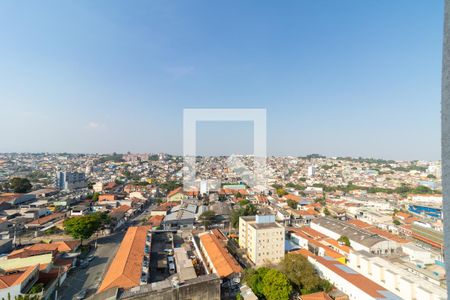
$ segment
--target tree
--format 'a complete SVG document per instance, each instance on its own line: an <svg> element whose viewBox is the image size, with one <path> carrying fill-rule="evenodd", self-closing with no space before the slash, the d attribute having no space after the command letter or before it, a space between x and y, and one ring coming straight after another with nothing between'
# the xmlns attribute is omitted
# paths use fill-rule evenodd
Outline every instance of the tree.
<svg viewBox="0 0 450 300"><path fill-rule="evenodd" d="M395 219L394 218L393 223L398 226L402 224L401 223L399 220Z"/></svg>
<svg viewBox="0 0 450 300"><path fill-rule="evenodd" d="M436 176L432 174L428 174L427 177L427 178L432 179L436 179Z"/></svg>
<svg viewBox="0 0 450 300"><path fill-rule="evenodd" d="M288 206L292 208L292 209L296 209L297 207L297 202L296 202L293 200L289 199L287 202Z"/></svg>
<svg viewBox="0 0 450 300"><path fill-rule="evenodd" d="M426 186L419 186L415 188L414 188L411 192L415 194L428 194L433 193L433 190L430 188Z"/></svg>
<svg viewBox="0 0 450 300"><path fill-rule="evenodd" d="M29 290L28 294L33 294L40 293L44 288L44 284L42 283L38 283L34 285L33 285L31 289Z"/></svg>
<svg viewBox="0 0 450 300"><path fill-rule="evenodd" d="M97 192L95 192L92 197L92 201L94 202L98 201L99 195L99 193Z"/></svg>
<svg viewBox="0 0 450 300"><path fill-rule="evenodd" d="M199 216L199 221L202 222L205 227L206 228L212 224L213 223L216 216L215 212L211 210L208 210L204 212Z"/></svg>
<svg viewBox="0 0 450 300"><path fill-rule="evenodd" d="M279 197L281 197L287 194L287 192L282 188L278 188L277 190L276 188L276 192Z"/></svg>
<svg viewBox="0 0 450 300"><path fill-rule="evenodd" d="M32 186L29 180L25 178L24 178L15 177L10 180L10 186L14 191L16 193L25 193L31 191Z"/></svg>
<svg viewBox="0 0 450 300"><path fill-rule="evenodd" d="M313 266L304 256L297 254L293 254L291 253L286 255L280 263L281 270L295 287L304 294L310 293L322 290L321 287L322 280L318 275Z"/></svg>
<svg viewBox="0 0 450 300"><path fill-rule="evenodd" d="M350 241L348 237L346 236L341 236L338 240L338 242L342 242L343 243L347 246L350 247L351 245L350 246Z"/></svg>
<svg viewBox="0 0 450 300"><path fill-rule="evenodd" d="M250 203L240 208L232 211L230 219L232 227L235 228L237 228L239 224L239 218L242 216L249 216L256 215L257 211L257 210L256 206Z"/></svg>
<svg viewBox="0 0 450 300"><path fill-rule="evenodd" d="M324 214L328 216L329 215L331 214L329 210L327 210L329 209L325 207L324 212Z"/></svg>
<svg viewBox="0 0 450 300"><path fill-rule="evenodd" d="M96 213L94 214L77 217L73 217L65 220L63 224L65 229L66 233L70 235L75 239L80 239L82 245L83 240L91 237L93 233L99 229L102 224L103 219L102 214Z"/></svg>
<svg viewBox="0 0 450 300"><path fill-rule="evenodd" d="M275 269L271 269L265 273L262 279L262 283L263 287L262 288L263 294L267 300L278 300L289 299L289 296L292 290L292 287L286 275Z"/></svg>
<svg viewBox="0 0 450 300"><path fill-rule="evenodd" d="M252 290L258 298L262 298L264 296L263 289L263 279L265 275L269 270L269 268L265 267L260 267L262 268L254 269L246 269L244 275L244 280L247 284Z"/></svg>

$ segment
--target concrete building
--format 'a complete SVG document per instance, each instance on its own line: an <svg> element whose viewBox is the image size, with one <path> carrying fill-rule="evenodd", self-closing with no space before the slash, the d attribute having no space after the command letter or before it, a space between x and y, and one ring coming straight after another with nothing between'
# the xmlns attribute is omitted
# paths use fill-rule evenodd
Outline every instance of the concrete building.
<svg viewBox="0 0 450 300"><path fill-rule="evenodd" d="M241 248L245 249L246 253L249 258L256 266L260 266L267 262L276 263L280 261L284 257L285 247L285 228L277 223L275 221L275 216L271 215L258 215L256 216L248 216L240 217L239 222L239 244Z"/></svg>
<svg viewBox="0 0 450 300"><path fill-rule="evenodd" d="M428 280L422 276L411 272L412 268L406 265L403 265L397 262L393 262L371 254L364 251L355 251L349 254L349 260L348 264L351 268L405 300L438 300L447 299L446 290L441 287L439 281L428 278Z"/></svg>
<svg viewBox="0 0 450 300"><path fill-rule="evenodd" d="M321 217L311 221L311 228L319 232L336 240L345 235L350 241L351 247L357 251L362 250L376 254L386 254L394 251L400 246L397 242L383 238L378 235L355 226L351 224L328 217Z"/></svg>
<svg viewBox="0 0 450 300"><path fill-rule="evenodd" d="M315 176L316 170L316 166L312 165L310 166L308 166L308 170L307 173L308 177L312 177Z"/></svg>
<svg viewBox="0 0 450 300"><path fill-rule="evenodd" d="M327 256L323 257L315 255L304 248L295 252L301 255L305 256L318 272L321 277L329 281L338 289L348 295L348 300L399 300L403 299L390 291L345 265ZM428 298L419 298L423 300Z"/></svg>
<svg viewBox="0 0 450 300"><path fill-rule="evenodd" d="M102 192L103 190L103 184L102 182L98 182L94 184L93 187L94 192Z"/></svg>
<svg viewBox="0 0 450 300"><path fill-rule="evenodd" d="M55 183L56 187L60 190L70 190L87 187L86 186L86 178L84 173L74 172L64 172L60 171L56 173L56 179Z"/></svg>

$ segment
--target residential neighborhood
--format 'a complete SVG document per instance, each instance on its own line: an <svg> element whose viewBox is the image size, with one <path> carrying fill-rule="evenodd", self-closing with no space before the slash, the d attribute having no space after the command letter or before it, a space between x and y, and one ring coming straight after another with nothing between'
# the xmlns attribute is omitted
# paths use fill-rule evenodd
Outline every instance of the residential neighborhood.
<svg viewBox="0 0 450 300"><path fill-rule="evenodd" d="M163 154L143 155L1 154L0 188L1 214L1 297L36 296L42 299L122 299L145 297L175 297L176 292L192 299L256 299L264 296L251 278L263 270L273 270L274 275L284 279L291 298L305 299L316 294L317 299L446 299L445 270L443 266L443 238L441 176L438 162L415 162L322 157L317 155L302 157L269 157L267 170L268 185L266 190L257 190L246 184L240 173L226 167L226 162L217 157L201 157L198 186L185 190L182 183L183 158ZM312 273L299 276L312 276L317 283L307 289L291 275L289 265L308 264ZM250 166L251 157L242 156L241 161ZM206 184L211 179L221 183L219 187Z"/></svg>

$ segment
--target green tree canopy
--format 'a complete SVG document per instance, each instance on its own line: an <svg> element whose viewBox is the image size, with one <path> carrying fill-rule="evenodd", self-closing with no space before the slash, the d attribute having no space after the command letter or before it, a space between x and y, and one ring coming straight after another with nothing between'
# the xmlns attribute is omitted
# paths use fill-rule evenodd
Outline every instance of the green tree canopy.
<svg viewBox="0 0 450 300"><path fill-rule="evenodd" d="M350 246L350 241L348 237L346 236L341 236L338 240L338 241L344 243L346 246L350 247L351 245Z"/></svg>
<svg viewBox="0 0 450 300"><path fill-rule="evenodd" d="M31 191L32 186L30 182L27 178L26 178L15 177L10 180L10 188L12 188L13 189L15 193L26 193L30 191Z"/></svg>
<svg viewBox="0 0 450 300"><path fill-rule="evenodd" d="M281 197L287 194L287 193L284 188L278 188L277 187L276 192L279 197Z"/></svg>
<svg viewBox="0 0 450 300"><path fill-rule="evenodd" d="M262 288L263 294L267 300L284 300L284 299L288 300L291 292L292 291L292 287L286 275L275 269L269 269L262 279Z"/></svg>
<svg viewBox="0 0 450 300"><path fill-rule="evenodd" d="M297 202L296 202L293 200L288 200L287 202L288 206L292 208L292 209L296 209L297 207Z"/></svg>
<svg viewBox="0 0 450 300"><path fill-rule="evenodd" d="M265 267L261 267L257 269L247 269L244 274L244 280L247 284L252 290L258 298L261 298L269 300L288 299L290 294L292 290L292 287L287 276L278 270Z"/></svg>
<svg viewBox="0 0 450 300"><path fill-rule="evenodd" d="M280 264L281 270L294 285L300 291L304 294L315 292L321 290L321 285L322 281L315 270L311 263L303 256L298 254L293 254L291 253L286 255L283 259Z"/></svg>
<svg viewBox="0 0 450 300"><path fill-rule="evenodd" d="M98 201L99 195L99 193L98 192L94 192L94 194L92 196L92 201Z"/></svg>
<svg viewBox="0 0 450 300"><path fill-rule="evenodd" d="M231 219L231 224L233 228L237 228L239 224L239 218L242 216L249 216L256 215L257 211L257 210L256 206L250 203L246 205L242 206L238 209L233 210L231 214L230 221Z"/></svg>
<svg viewBox="0 0 450 300"><path fill-rule="evenodd" d="M214 221L215 220L216 214L215 212L211 210L208 210L204 212L199 216L199 221L206 227L210 226Z"/></svg>
<svg viewBox="0 0 450 300"><path fill-rule="evenodd" d="M102 224L104 224L108 218L103 215L105 214L98 213L87 215L85 216L73 217L65 220L63 224L66 233L70 235L75 239L80 239L81 243L85 239L90 238L94 232L98 230Z"/></svg>
<svg viewBox="0 0 450 300"><path fill-rule="evenodd" d="M247 284L252 290L258 298L262 298L264 296L263 291L263 279L265 275L269 270L269 268L265 267L260 267L262 268L254 269L247 269L244 274L244 280Z"/></svg>

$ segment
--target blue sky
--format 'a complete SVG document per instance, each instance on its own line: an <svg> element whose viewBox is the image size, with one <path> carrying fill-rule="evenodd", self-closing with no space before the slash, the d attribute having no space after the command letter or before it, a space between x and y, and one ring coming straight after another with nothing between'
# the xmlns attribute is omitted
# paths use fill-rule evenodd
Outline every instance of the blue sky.
<svg viewBox="0 0 450 300"><path fill-rule="evenodd" d="M66 151L71 152L182 152L182 114L184 108L267 108L267 150L274 155L301 155L319 153L331 156L353 156L431 160L440 158L440 82L443 18L443 0L386 0L196 1L0 1L0 136L0 152ZM252 127L246 122L231 124L199 125L198 144L202 154L238 153L251 151Z"/></svg>

